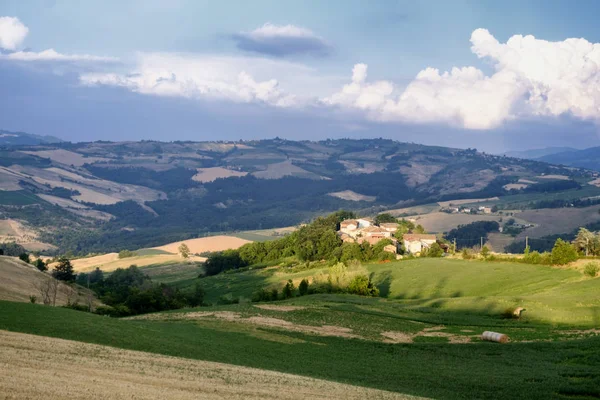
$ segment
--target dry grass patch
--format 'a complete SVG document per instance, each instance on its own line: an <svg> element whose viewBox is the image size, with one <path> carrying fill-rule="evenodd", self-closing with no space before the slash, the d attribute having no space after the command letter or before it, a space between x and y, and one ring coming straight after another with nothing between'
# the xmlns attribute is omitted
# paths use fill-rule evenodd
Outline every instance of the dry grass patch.
<svg viewBox="0 0 600 400"><path fill-rule="evenodd" d="M127 268L132 265L141 267L158 264L165 264L182 262L184 260L179 254L161 254L130 257L119 259L117 253L109 253L104 255L72 260L71 262L76 272L88 272L98 268L102 269L105 272L111 272L119 268ZM185 260L191 262L204 262L207 258L192 256Z"/></svg>
<svg viewBox="0 0 600 400"><path fill-rule="evenodd" d="M29 151L21 151L24 153L36 156L43 158L48 158L53 161L68 165L81 166L87 163L90 164L97 162L106 161L110 160L106 158L92 157L85 157L81 154L61 149L57 149L55 150Z"/></svg>
<svg viewBox="0 0 600 400"><path fill-rule="evenodd" d="M42 295L39 288L46 283L55 280L49 274L39 271L36 267L25 263L15 258L4 256L0 256L0 300L23 302L30 302L30 296L36 296L37 302L42 303ZM79 288L74 288L58 281L56 296L56 305L64 305L68 303L78 302L81 304L86 304L88 300L87 295L87 289ZM93 304L98 304L95 300Z"/></svg>
<svg viewBox="0 0 600 400"><path fill-rule="evenodd" d="M65 340L4 331L0 331L0 392L4 398L15 399L130 399L134 398L153 399L273 399L335 398L354 399L415 399L415 397L277 372L212 362L185 359Z"/></svg>
<svg viewBox="0 0 600 400"><path fill-rule="evenodd" d="M250 243L250 241L230 236L222 236L215 236L193 239L173 243L153 248L155 249L164 251L175 254L179 252L178 248L182 243L186 243L191 253L196 253L213 252L239 248L245 244Z"/></svg>
<svg viewBox="0 0 600 400"><path fill-rule="evenodd" d="M376 200L376 196L372 196L364 195L354 192L350 190L345 190L347 191L342 191L338 192L328 193L329 196L351 201L365 201L372 202Z"/></svg>
<svg viewBox="0 0 600 400"><path fill-rule="evenodd" d="M241 177L247 175L247 172L241 172L221 167L214 167L210 168L197 168L197 174L191 178L195 181L201 182L203 183L212 182L217 179L221 178L236 177Z"/></svg>
<svg viewBox="0 0 600 400"><path fill-rule="evenodd" d="M498 197L492 197L490 198L476 198L470 199L452 200L450 201L438 202L439 205L443 207L448 207L454 205L459 205L475 203L500 200L499 199Z"/></svg>
<svg viewBox="0 0 600 400"><path fill-rule="evenodd" d="M466 335L459 335L446 332L440 332L447 327L439 325L441 326L436 326L425 328L419 332L415 333L410 333L394 331L390 331L382 332L381 335L386 338L383 342L390 343L412 343L416 337L443 337L448 339L449 343L453 344L460 343L470 343L472 338L473 337L477 337L477 335L468 336ZM464 330L460 332L473 332L470 330Z"/></svg>
<svg viewBox="0 0 600 400"><path fill-rule="evenodd" d="M275 311L288 312L306 309L306 307L300 306L295 306L273 305L265 304L263 305L255 305L254 307L261 309Z"/></svg>

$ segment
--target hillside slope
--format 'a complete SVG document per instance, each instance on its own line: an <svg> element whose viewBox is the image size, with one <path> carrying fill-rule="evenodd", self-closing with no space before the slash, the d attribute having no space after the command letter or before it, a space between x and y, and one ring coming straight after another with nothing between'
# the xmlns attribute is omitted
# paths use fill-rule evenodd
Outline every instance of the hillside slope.
<svg viewBox="0 0 600 400"><path fill-rule="evenodd" d="M49 281L54 281L53 277L46 273L41 272L33 266L25 263L16 258L4 256L0 256L0 300L4 300L22 302L30 302L30 296L36 296L38 302L42 302L42 296L40 292L40 288ZM56 305L64 305L70 302L78 302L85 305L88 300L87 295L87 290L77 287L71 287L59 281L56 299Z"/></svg>
<svg viewBox="0 0 600 400"><path fill-rule="evenodd" d="M539 158L540 161L556 164L560 164L575 167L585 168L600 171L600 147L594 147L582 150L562 152L548 155Z"/></svg>

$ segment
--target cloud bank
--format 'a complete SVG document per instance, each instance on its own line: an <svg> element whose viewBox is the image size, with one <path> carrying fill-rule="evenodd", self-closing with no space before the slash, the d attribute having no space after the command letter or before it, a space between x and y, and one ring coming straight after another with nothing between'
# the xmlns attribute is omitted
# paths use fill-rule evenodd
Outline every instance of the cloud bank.
<svg viewBox="0 0 600 400"><path fill-rule="evenodd" d="M470 129L491 129L499 126L506 121L537 116L548 116L553 117L567 114L586 120L600 121L600 44L593 44L584 39L569 39L559 42L550 42L530 36L515 35L505 43L500 43L486 29L476 29L471 36L472 51L480 58L485 58L493 64L495 72L489 77L476 67L457 67L442 73L437 69L429 67L419 72L413 81L400 91L391 81L366 82L367 65L357 63L353 70L352 81L335 94L321 100L324 104L346 108L363 110L370 119L384 121L397 121L423 123L445 123Z"/></svg>
<svg viewBox="0 0 600 400"><path fill-rule="evenodd" d="M28 33L28 28L24 25L21 22L18 18L12 17L0 17L0 48L7 50L14 50L21 45Z"/></svg>
<svg viewBox="0 0 600 400"><path fill-rule="evenodd" d="M268 71L278 64L262 59L251 59L240 57L202 56L186 54L158 53L138 53L134 70L127 74L109 73L95 73L83 74L80 78L81 83L88 86L106 85L124 87L138 93L161 96L190 98L191 99L210 98L244 103L259 102L279 107L289 107L295 105L295 96L282 91L276 79L259 80L253 76L252 71ZM303 73L297 68L296 72Z"/></svg>
<svg viewBox="0 0 600 400"><path fill-rule="evenodd" d="M291 25L276 25L268 23L250 32L243 32L232 35L232 39L236 42L238 48L242 50L280 57L299 54L305 54L319 56L327 56L331 51L331 46L323 39L308 29Z"/></svg>

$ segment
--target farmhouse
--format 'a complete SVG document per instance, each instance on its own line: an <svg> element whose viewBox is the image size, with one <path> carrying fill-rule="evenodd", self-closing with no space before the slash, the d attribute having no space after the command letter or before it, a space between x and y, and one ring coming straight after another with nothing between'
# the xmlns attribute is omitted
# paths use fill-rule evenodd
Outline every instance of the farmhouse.
<svg viewBox="0 0 600 400"><path fill-rule="evenodd" d="M411 254L420 253L423 249L428 248L437 241L436 236L431 234L406 234L403 236L403 240L404 246L406 251Z"/></svg>
<svg viewBox="0 0 600 400"><path fill-rule="evenodd" d="M340 223L340 231L345 233L348 234L357 230L358 228L358 221L354 220L345 220Z"/></svg>
<svg viewBox="0 0 600 400"><path fill-rule="evenodd" d="M380 228L384 229L384 230L393 234L394 233L395 233L398 228L398 223L381 223L380 226Z"/></svg>
<svg viewBox="0 0 600 400"><path fill-rule="evenodd" d="M362 228L362 232L363 236L369 237L390 238L392 234L391 233L391 232L377 226L369 226L363 229Z"/></svg>

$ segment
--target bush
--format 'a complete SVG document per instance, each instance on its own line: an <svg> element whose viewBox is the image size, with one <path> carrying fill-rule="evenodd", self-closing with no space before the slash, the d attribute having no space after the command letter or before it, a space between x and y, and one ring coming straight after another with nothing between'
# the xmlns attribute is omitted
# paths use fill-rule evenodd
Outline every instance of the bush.
<svg viewBox="0 0 600 400"><path fill-rule="evenodd" d="M139 253L127 250L121 250L118 254L118 258L121 259L137 256L138 254Z"/></svg>
<svg viewBox="0 0 600 400"><path fill-rule="evenodd" d="M309 283L307 279L302 279L302 280L299 285L298 290L299 288L299 295L302 296L308 294L309 288Z"/></svg>
<svg viewBox="0 0 600 400"><path fill-rule="evenodd" d="M557 265L564 265L577 260L578 259L578 255L575 247L559 238L555 243L551 254L552 264Z"/></svg>
<svg viewBox="0 0 600 400"><path fill-rule="evenodd" d="M473 258L473 256L470 251L466 248L463 248L462 252L461 253L462 257L464 260L468 260Z"/></svg>
<svg viewBox="0 0 600 400"><path fill-rule="evenodd" d="M34 295L30 295L29 297L30 303L35 304L37 300L37 297Z"/></svg>
<svg viewBox="0 0 600 400"><path fill-rule="evenodd" d="M238 304L239 302L239 298L234 298L231 293L229 293L219 297L218 305L219 304L227 305L234 304Z"/></svg>
<svg viewBox="0 0 600 400"><path fill-rule="evenodd" d="M356 275L352 280L348 286L348 293L355 294L363 296L379 297L379 290L372 283L366 275Z"/></svg>
<svg viewBox="0 0 600 400"><path fill-rule="evenodd" d="M427 257L442 257L444 253L444 251L438 243L436 242L437 243L433 243L425 253L426 258Z"/></svg>
<svg viewBox="0 0 600 400"><path fill-rule="evenodd" d="M42 259L38 258L34 263L34 266L39 270L43 272L47 270L48 270L48 268L46 264Z"/></svg>
<svg viewBox="0 0 600 400"><path fill-rule="evenodd" d="M584 274L592 278L597 276L599 271L600 271L600 267L597 264L593 263L587 263L584 268Z"/></svg>

